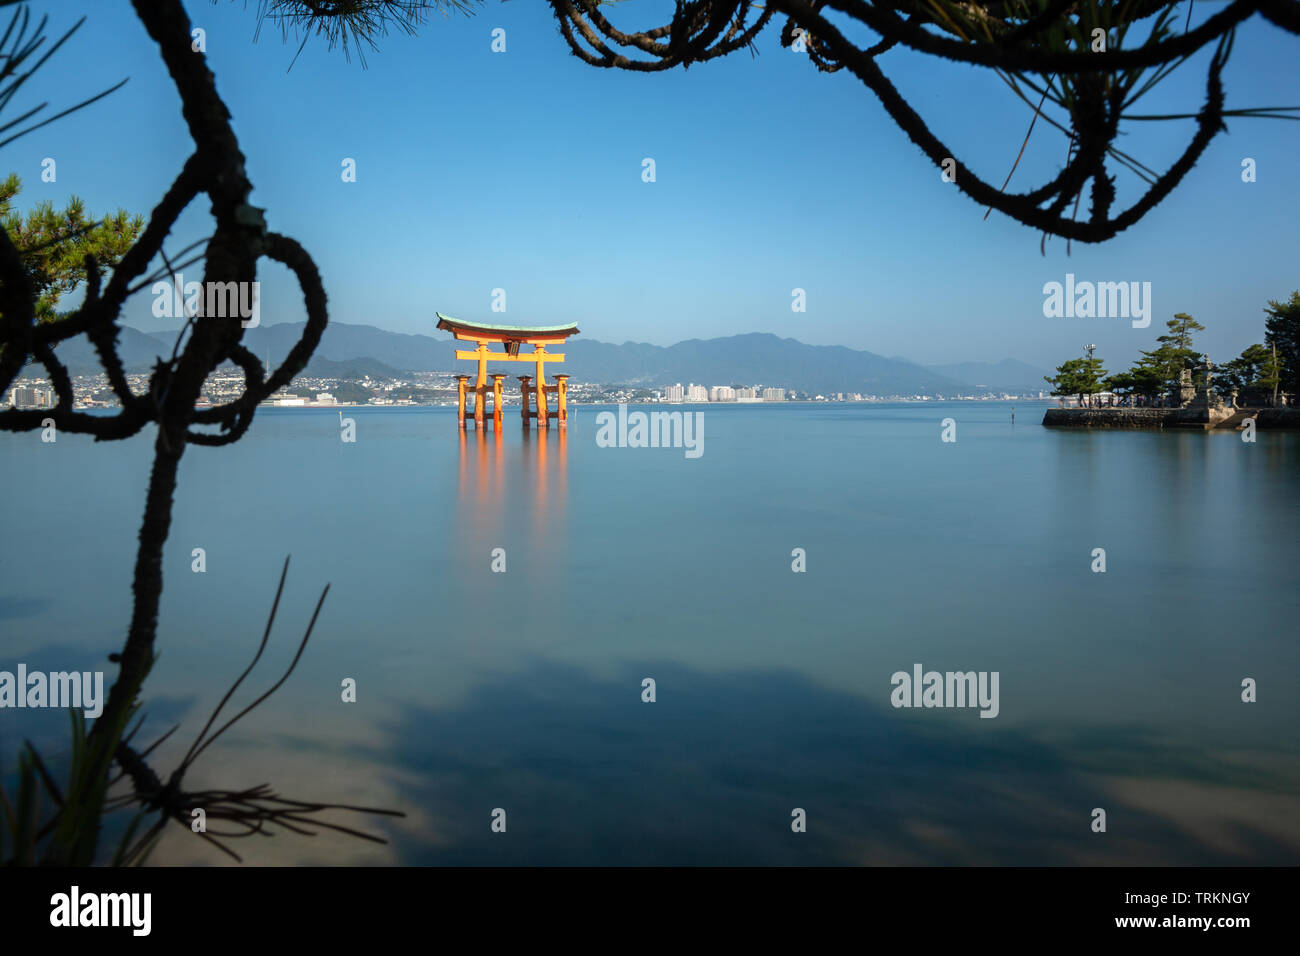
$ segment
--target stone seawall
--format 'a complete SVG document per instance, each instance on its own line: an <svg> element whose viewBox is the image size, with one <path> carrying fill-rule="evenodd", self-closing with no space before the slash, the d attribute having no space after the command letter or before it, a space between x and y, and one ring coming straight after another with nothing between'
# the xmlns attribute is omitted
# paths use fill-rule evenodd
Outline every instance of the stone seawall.
<svg viewBox="0 0 1300 956"><path fill-rule="evenodd" d="M1125 428L1164 428L1179 409L1152 408L1048 408L1045 413L1042 425L1052 427Z"/></svg>
<svg viewBox="0 0 1300 956"><path fill-rule="evenodd" d="M1257 412L1256 427L1262 429L1300 429L1300 408L1291 407L1283 408L1267 408L1261 409Z"/></svg>
<svg viewBox="0 0 1300 956"><path fill-rule="evenodd" d="M1245 418L1254 417L1257 430L1300 429L1300 408L1227 409L1223 408L1208 409L1202 408L1053 408L1046 410L1042 424L1048 427L1070 427L1116 429L1146 429L1187 428L1207 430L1215 428L1240 429Z"/></svg>

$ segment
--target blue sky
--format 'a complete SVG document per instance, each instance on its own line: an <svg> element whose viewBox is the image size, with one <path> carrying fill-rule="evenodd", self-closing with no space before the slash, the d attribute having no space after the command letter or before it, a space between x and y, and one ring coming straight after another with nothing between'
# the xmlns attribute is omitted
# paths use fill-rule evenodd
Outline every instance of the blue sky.
<svg viewBox="0 0 1300 956"><path fill-rule="evenodd" d="M1300 122L1233 119L1177 191L1136 226L1100 246L1051 240L1041 257L1037 232L984 210L946 183L861 84L847 74L821 75L800 55L781 48L776 27L759 36L756 57L741 53L687 70L648 75L595 69L572 57L544 3L490 1L474 16L432 17L415 38L390 34L362 67L314 38L289 72L297 43L268 24L255 44L256 3L187 1L193 23L206 30L207 53L271 229L295 237L312 253L324 277L333 320L407 332L433 332L434 310L465 318L541 326L575 319L586 338L659 343L760 331L934 363L1014 357L1047 368L1095 343L1108 368L1125 367L1177 311L1189 312L1207 327L1197 343L1220 361L1263 338L1263 305L1300 287ZM30 83L18 107L48 100L53 111L130 76L123 90L5 148L3 167L25 179L19 205L80 195L96 214L121 206L148 215L192 149L169 77L129 4L64 0L46 5L55 35L86 13L87 24ZM992 74L895 50L880 63L961 161L1000 184L1020 148L1031 114ZM1229 107L1300 105L1300 65L1295 38L1255 18L1241 29L1225 76ZM1123 319L1044 318L1042 286L1071 272L1082 281L1151 281L1155 316L1149 329L1134 329ZM1180 152L1193 127L1189 121L1134 124L1122 147L1161 170ZM1204 57L1200 55L1149 96L1142 112L1194 112L1204 101ZM1065 137L1039 124L1010 187L1022 190L1053 175L1065 158ZM268 263L262 271L262 323L303 320L300 297L283 268ZM211 230L202 200L185 214L167 249L177 250ZM151 315L147 290L129 302L123 321L146 331L176 324ZM618 9L623 24L649 25L666 4L637 2ZM1119 171L1122 204L1138 196L1136 178ZM1241 182L1242 157L1257 160L1257 182ZM57 182L40 181L44 157L57 159ZM507 313L489 311L494 288L506 289ZM491 52L491 30L506 29L506 53ZM357 182L341 181L343 158L356 159ZM790 310L795 287L807 290L807 312ZM641 181L645 157L655 159L657 182ZM1219 5L1197 3L1193 23Z"/></svg>

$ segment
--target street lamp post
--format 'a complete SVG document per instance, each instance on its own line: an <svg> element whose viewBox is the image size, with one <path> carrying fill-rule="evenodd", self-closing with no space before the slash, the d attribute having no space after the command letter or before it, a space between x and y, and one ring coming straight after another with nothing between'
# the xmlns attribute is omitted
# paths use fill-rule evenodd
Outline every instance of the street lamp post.
<svg viewBox="0 0 1300 956"><path fill-rule="evenodd" d="M1093 356L1092 352L1096 349L1096 344L1088 344L1083 347L1086 353L1086 357L1089 363L1086 369L1091 370L1091 363ZM1089 405L1092 405L1092 394L1088 395Z"/></svg>

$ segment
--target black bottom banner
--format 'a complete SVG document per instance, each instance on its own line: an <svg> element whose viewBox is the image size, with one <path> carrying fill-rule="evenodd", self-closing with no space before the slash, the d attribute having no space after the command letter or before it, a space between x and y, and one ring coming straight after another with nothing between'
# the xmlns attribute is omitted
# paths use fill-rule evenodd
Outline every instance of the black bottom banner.
<svg viewBox="0 0 1300 956"><path fill-rule="evenodd" d="M1130 938L1148 943L1199 938L1223 946L1261 931L1272 935L1293 924L1295 869L1071 869L1047 868L927 869L288 869L270 868L22 870L0 868L0 924L9 943L36 936L114 939L130 946L149 940L210 944L290 937L299 943L377 942L390 934L426 935L431 928L489 935L498 942L517 934L610 940L610 929L680 940L718 933L735 940L752 933L769 943L775 939L815 941L843 931L862 939L910 926L927 940L1009 941L1087 937Z"/></svg>

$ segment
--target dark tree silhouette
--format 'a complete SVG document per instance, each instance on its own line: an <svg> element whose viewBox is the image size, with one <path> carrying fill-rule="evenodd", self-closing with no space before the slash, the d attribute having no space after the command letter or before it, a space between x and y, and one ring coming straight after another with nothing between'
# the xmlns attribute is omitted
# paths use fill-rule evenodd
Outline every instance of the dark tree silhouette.
<svg viewBox="0 0 1300 956"><path fill-rule="evenodd" d="M1048 235L1099 243L1136 223L1177 186L1230 116L1290 117L1295 108L1225 110L1221 74L1230 54L1236 26L1257 12L1289 32L1300 33L1300 4L1293 0L1236 0L1191 31L1175 33L1177 4L1155 0L898 0L679 0L670 22L636 32L621 31L604 16L600 0L549 0L563 36L576 56L595 67L655 71L707 61L748 47L775 16L782 15L781 44L800 45L821 72L849 71L875 94L891 117L937 168L954 163L956 187L978 202ZM1067 162L1055 179L1027 192L1010 194L979 177L929 127L888 78L877 58L897 47L994 70L1034 111L1034 116L1068 134ZM1163 173L1157 173L1115 147L1122 120L1148 120L1195 118L1196 130L1181 156ZM1197 113L1178 116L1133 115L1134 103L1189 56L1212 46L1206 81L1206 101ZM1116 193L1108 159L1133 171L1150 186L1129 208L1113 213ZM880 37L865 47L849 39L844 27L855 23ZM1086 189L1092 206L1086 219L1076 220L1077 206ZM1042 111L1048 100L1065 114L1060 122ZM1146 36L1137 38L1135 25L1149 20Z"/></svg>
<svg viewBox="0 0 1300 956"><path fill-rule="evenodd" d="M1104 242L1138 221L1174 190L1231 117L1300 119L1300 107L1225 108L1222 72L1230 56L1237 26L1257 14L1282 29L1300 35L1300 0L1234 0L1190 30L1191 0L1181 33L1178 24L1183 3L1166 0L677 0L670 20L639 30L622 30L605 14L624 7L615 0L547 0L572 54L594 66L652 73L701 63L754 47L757 37L779 17L781 45L805 52L818 71L851 73L877 97L890 116L938 169L953 171L955 186L974 200L1044 234L1087 242ZM1065 165L1053 179L1024 193L1006 193L1011 173L999 188L977 175L951 146L940 140L887 76L878 58L899 48L992 70L1034 111L1025 142L1039 120L1066 135ZM320 35L346 51L373 47L390 26L412 34L430 12L470 8L469 0L260 0L259 21L276 21L284 34ZM1116 147L1121 122L1195 119L1195 130L1181 155L1162 173ZM1210 50L1203 105L1194 113L1155 115L1134 113L1137 100L1204 48ZM1129 206L1115 212L1116 190L1110 164L1128 169L1149 188ZM863 27L878 38L866 45L848 38ZM1091 205L1085 219L1076 218L1085 192Z"/></svg>
<svg viewBox="0 0 1300 956"><path fill-rule="evenodd" d="M96 440L122 440L156 424L154 453L133 575L133 612L123 648L111 658L121 665L101 714L87 734L74 724L72 781L66 793L61 793L29 744L24 765L40 775L60 811L35 837L50 836L48 862L87 865L95 859L101 813L116 804L106 799L110 771L115 761L134 786L126 801L162 813L155 830L170 818L189 822L189 807L208 806L217 818L244 824L226 837L261 832L267 820L301 831L305 816L330 806L283 800L266 788L186 794L181 788L182 775L211 739L206 735L223 702L186 758L165 785L132 744L127 728L138 707L141 687L153 663L163 579L162 555L169 531L179 463L188 444L223 445L239 440L252 422L257 405L305 367L327 324L326 296L314 261L296 241L269 230L260 210L247 203L252 188L230 119L203 54L192 49L190 22L179 0L133 0L136 14L156 44L177 91L195 149L105 284L93 256L86 257L87 292L82 305L54 321L36 322L38 292L9 233L0 228L0 394L31 359L44 366L58 397L54 409L0 411L0 428L11 431L36 430L48 418L61 430L92 435ZM128 296L154 280L141 277L158 257L173 271L163 245L181 212L201 195L208 198L215 226L200 257L205 262L204 283L252 283L262 256L284 264L296 275L305 300L307 321L301 338L271 375L240 341L244 330L239 318L199 314L190 318L170 359L156 362L145 395L131 392L117 348L119 311ZM122 409L110 417L74 412L71 378L54 351L58 343L84 333L91 341ZM31 34L26 10L16 13L0 50L0 104L8 102L7 85L25 79L17 65L39 47L44 21ZM209 410L194 409L207 376L228 358L244 369L245 387L239 398ZM124 848L123 862L139 855L139 845Z"/></svg>

